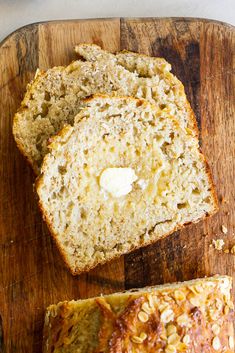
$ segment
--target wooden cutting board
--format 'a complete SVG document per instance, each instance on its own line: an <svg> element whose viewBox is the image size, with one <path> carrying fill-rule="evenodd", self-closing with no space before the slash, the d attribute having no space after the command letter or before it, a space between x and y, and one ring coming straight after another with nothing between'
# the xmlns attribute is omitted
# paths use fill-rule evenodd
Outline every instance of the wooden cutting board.
<svg viewBox="0 0 235 353"><path fill-rule="evenodd" d="M231 275L235 278L235 256L229 253L220 252L209 246L213 239L224 238L225 249L230 249L235 244L234 227L235 168L234 69L233 57L235 45L233 27L220 22L196 19L171 18L123 19L112 19L82 20L48 22L29 25L18 30L5 39L0 46L0 309L4 338L0 352L11 353L36 353L41 352L42 331L45 308L51 303L76 298L85 298L103 293L109 293L129 288L190 279L218 273ZM212 170L220 201L220 210L217 215L196 225L191 225L156 244L134 252L106 265L97 268L87 274L74 277L68 272L44 225L35 200L33 189L34 176L31 170L17 149L12 136L12 118L24 94L26 84L32 79L37 68L46 69L52 66L67 64L76 57L72 47L79 42L88 42L97 43L107 50L114 51L125 49L166 58L172 65L173 71L184 84L190 102L196 114L201 133L202 150L208 158ZM227 226L228 234L222 234L221 225ZM0 329L0 342L3 336Z"/></svg>

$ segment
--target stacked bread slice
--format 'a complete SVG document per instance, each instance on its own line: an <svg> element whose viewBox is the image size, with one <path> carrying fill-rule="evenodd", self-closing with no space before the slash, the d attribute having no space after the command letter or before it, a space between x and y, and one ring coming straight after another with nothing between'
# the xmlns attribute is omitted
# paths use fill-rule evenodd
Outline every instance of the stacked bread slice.
<svg viewBox="0 0 235 353"><path fill-rule="evenodd" d="M55 67L44 72L38 70L34 80L28 85L26 94L17 113L14 118L13 131L17 145L34 169L35 173L39 174L42 160L48 150L47 146L49 138L59 132L65 123L73 125L74 118L81 108L83 99L97 93L114 94L121 96L132 96L138 98L144 98L151 102L157 104L163 111L166 107L177 119L184 126L196 131L196 120L185 95L182 83L170 72L171 66L163 58L153 58L132 53L122 53L115 55L106 52L94 45L82 45L76 46L76 50L86 61L77 60L66 67ZM98 59L94 60L97 55Z"/></svg>
<svg viewBox="0 0 235 353"><path fill-rule="evenodd" d="M94 45L81 44L76 47L76 51L83 59L74 62L66 67L57 67L44 72L38 72L34 80L29 86L21 107L14 117L13 131L17 144L39 176L36 185L40 208L66 263L73 274L77 274L164 237L188 223L195 222L217 211L217 202L208 166L199 149L196 121L186 97L182 83L170 72L171 66L163 59L149 57L128 52L111 54Z"/></svg>

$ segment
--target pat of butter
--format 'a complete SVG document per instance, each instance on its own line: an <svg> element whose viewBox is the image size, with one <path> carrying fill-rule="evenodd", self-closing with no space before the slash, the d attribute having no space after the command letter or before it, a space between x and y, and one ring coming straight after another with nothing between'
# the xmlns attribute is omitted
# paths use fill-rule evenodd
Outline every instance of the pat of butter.
<svg viewBox="0 0 235 353"><path fill-rule="evenodd" d="M138 179L138 178L135 173L135 171L131 168L107 168L101 174L99 182L102 189L108 192L114 197L120 197L128 194L132 189L132 183Z"/></svg>

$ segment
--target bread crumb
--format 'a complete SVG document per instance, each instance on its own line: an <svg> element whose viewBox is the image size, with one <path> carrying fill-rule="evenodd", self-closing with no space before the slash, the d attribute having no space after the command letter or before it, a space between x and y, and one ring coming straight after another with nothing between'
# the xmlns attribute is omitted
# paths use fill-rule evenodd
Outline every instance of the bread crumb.
<svg viewBox="0 0 235 353"><path fill-rule="evenodd" d="M235 255L235 246L234 244L230 251L231 254Z"/></svg>
<svg viewBox="0 0 235 353"><path fill-rule="evenodd" d="M213 245L215 249L219 251L223 249L224 244L224 240L222 239L216 239L218 240L213 239L212 241L212 245Z"/></svg>
<svg viewBox="0 0 235 353"><path fill-rule="evenodd" d="M229 249L225 249L224 252L225 253L227 253L225 254L229 253Z"/></svg>
<svg viewBox="0 0 235 353"><path fill-rule="evenodd" d="M228 230L226 226L224 224L223 226L222 224L221 229L224 234L227 234Z"/></svg>

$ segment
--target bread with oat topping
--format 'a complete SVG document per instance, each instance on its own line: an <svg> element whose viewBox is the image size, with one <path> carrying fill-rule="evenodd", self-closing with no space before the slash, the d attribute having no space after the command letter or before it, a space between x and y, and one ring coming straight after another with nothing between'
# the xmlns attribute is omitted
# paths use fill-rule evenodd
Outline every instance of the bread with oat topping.
<svg viewBox="0 0 235 353"><path fill-rule="evenodd" d="M169 112L149 103L148 101L125 97L96 96L83 103L87 105L76 117L74 126L66 126L58 135L53 138L49 147L50 152L46 156L42 165L41 174L36 183L36 188L42 213L67 264L73 274L78 274L133 250L147 245L174 232L190 222L197 222L201 219L217 211L217 202L209 171L203 155L199 152L198 139L181 127L177 119Z"/></svg>
<svg viewBox="0 0 235 353"><path fill-rule="evenodd" d="M158 353L177 353L181 352L190 353L234 353L234 334L233 325L234 319L233 304L231 300L231 292L232 278L225 276L216 276L210 278L198 279L186 282L150 287L83 300L62 302L48 307L46 312L43 342L43 353L121 353L125 352Z"/></svg>

